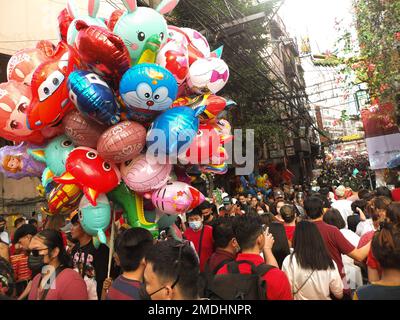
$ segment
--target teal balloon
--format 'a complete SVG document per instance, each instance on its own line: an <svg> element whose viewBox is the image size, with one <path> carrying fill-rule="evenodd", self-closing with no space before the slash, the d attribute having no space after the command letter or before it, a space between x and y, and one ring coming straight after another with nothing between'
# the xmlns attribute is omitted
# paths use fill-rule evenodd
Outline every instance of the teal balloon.
<svg viewBox="0 0 400 320"><path fill-rule="evenodd" d="M359 172L359 171L356 167L353 171L353 176L356 176Z"/></svg>

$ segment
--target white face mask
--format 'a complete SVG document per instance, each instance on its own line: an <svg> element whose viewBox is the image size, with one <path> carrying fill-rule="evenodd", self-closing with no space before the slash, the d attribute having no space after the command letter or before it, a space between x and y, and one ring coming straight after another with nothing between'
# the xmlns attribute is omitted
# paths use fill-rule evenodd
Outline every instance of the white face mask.
<svg viewBox="0 0 400 320"><path fill-rule="evenodd" d="M189 227L194 230L197 230L201 228L202 226L202 221L193 221L189 222Z"/></svg>
<svg viewBox="0 0 400 320"><path fill-rule="evenodd" d="M258 214L263 214L265 212L262 210L257 211Z"/></svg>

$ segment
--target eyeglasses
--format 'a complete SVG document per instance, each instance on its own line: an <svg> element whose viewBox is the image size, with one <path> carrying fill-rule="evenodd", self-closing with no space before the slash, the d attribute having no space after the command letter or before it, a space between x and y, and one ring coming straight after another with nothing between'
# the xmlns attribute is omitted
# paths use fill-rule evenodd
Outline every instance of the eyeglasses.
<svg viewBox="0 0 400 320"><path fill-rule="evenodd" d="M47 250L50 248L39 248L41 249L36 249L28 250L28 253L35 257L36 257L40 256L39 252L43 250Z"/></svg>

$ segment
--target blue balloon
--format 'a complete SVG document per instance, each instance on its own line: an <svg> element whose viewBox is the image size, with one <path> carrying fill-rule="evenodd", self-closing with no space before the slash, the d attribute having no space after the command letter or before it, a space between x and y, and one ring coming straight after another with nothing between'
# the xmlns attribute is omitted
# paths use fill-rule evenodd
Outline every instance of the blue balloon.
<svg viewBox="0 0 400 320"><path fill-rule="evenodd" d="M199 129L199 121L198 116L205 110L205 105L194 110L189 107L179 107L170 109L158 116L149 129L146 140L148 149L156 155L162 155L171 156L178 155L185 152L190 146Z"/></svg>
<svg viewBox="0 0 400 320"><path fill-rule="evenodd" d="M109 87L107 83L96 74L89 71L79 70L71 73L68 79L69 98L83 115L101 124L110 126L116 124L120 121L120 107L115 98L113 90Z"/></svg>
<svg viewBox="0 0 400 320"><path fill-rule="evenodd" d="M178 93L178 85L173 74L166 69L158 65L154 64L143 63L129 69L123 76L120 83L120 94L127 107L127 115L129 119L140 122L151 122L162 112L168 109L176 98Z"/></svg>

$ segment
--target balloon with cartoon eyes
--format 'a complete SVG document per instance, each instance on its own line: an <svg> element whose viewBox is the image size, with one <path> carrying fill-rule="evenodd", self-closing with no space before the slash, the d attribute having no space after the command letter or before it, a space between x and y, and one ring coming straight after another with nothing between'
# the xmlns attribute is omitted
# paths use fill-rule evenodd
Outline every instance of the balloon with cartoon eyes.
<svg viewBox="0 0 400 320"><path fill-rule="evenodd" d="M140 122L144 119L148 122L152 121L163 111L169 108L177 97L178 87L176 80L171 72L160 66L153 64L148 64L144 63L129 69L122 78L120 85L120 94L128 109L128 116L133 120Z"/></svg>
<svg viewBox="0 0 400 320"><path fill-rule="evenodd" d="M69 184L77 184L83 191L86 197L93 206L97 205L96 200L99 194L109 192L119 185L121 180L121 176L117 167L113 164L104 160L95 149L84 147L80 147L73 150L69 155L66 162L66 171L59 177L55 177L54 180L56 183Z"/></svg>
<svg viewBox="0 0 400 320"><path fill-rule="evenodd" d="M55 126L59 124L66 113L71 110L74 106L68 99L67 79L71 72L81 66L78 54L75 49L62 42L60 42L53 58L41 64L36 70L32 78L32 88L33 98L28 110L28 127L33 130L41 129L47 126Z"/></svg>
<svg viewBox="0 0 400 320"><path fill-rule="evenodd" d="M119 122L120 118L120 107L114 96L114 92L102 78L93 72L80 70L71 73L68 79L69 98L80 112L89 119L93 120L102 125L113 125Z"/></svg>

